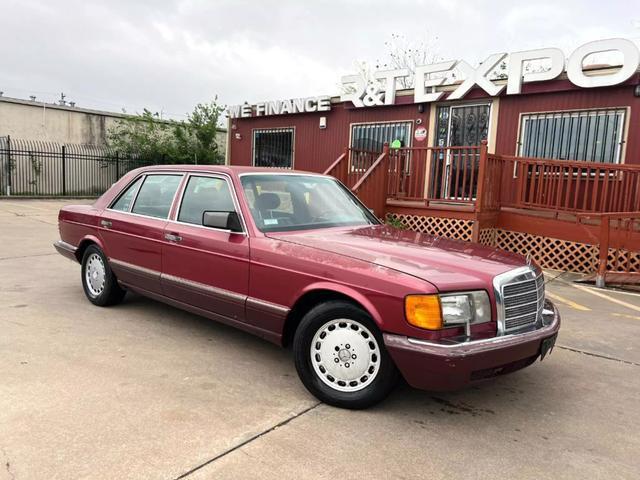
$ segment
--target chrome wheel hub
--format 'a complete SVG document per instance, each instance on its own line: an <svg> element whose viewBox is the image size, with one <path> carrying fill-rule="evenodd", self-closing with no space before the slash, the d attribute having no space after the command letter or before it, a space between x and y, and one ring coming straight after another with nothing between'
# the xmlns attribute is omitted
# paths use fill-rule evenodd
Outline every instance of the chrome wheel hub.
<svg viewBox="0 0 640 480"><path fill-rule="evenodd" d="M105 264L99 254L93 253L88 258L85 270L85 277L87 288L92 296L96 297L101 294L104 289L106 274Z"/></svg>
<svg viewBox="0 0 640 480"><path fill-rule="evenodd" d="M310 351L311 362L316 373L323 383L338 391L349 392L359 391L369 385L377 376L380 366L380 351L377 341L369 329L359 322L349 319L336 319L326 323L317 331L312 341Z"/></svg>

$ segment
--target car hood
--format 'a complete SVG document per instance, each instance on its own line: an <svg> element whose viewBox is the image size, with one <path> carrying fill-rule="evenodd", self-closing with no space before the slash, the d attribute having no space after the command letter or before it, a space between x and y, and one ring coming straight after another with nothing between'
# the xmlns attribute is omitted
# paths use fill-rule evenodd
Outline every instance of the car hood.
<svg viewBox="0 0 640 480"><path fill-rule="evenodd" d="M331 229L302 232L290 232L268 233L269 237L357 259L405 273L432 283L440 292L473 289L491 289L493 277L506 271L526 265L523 256L480 245L421 233L400 230L389 226L381 225L352 229Z"/></svg>

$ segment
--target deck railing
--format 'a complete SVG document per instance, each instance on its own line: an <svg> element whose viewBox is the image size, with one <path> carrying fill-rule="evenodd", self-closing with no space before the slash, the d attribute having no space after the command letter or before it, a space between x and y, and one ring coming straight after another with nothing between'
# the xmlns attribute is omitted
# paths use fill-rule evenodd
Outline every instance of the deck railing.
<svg viewBox="0 0 640 480"><path fill-rule="evenodd" d="M582 212L640 212L640 170L639 166L577 161L552 160L504 156L500 156L506 170L510 173L509 178L502 178L502 204L523 208L575 213Z"/></svg>
<svg viewBox="0 0 640 480"><path fill-rule="evenodd" d="M468 205L473 211L497 210L503 207L552 211L556 213L574 213L640 212L640 166L624 165L578 161L552 160L488 154L486 142L479 146L406 148L387 149L385 184L370 193L371 197L416 202L428 207L433 204ZM325 172L338 178L353 190L358 184L361 195L362 179L372 177L375 169L381 168L380 153L348 148Z"/></svg>
<svg viewBox="0 0 640 480"><path fill-rule="evenodd" d="M374 164L382 152L369 151L351 148L347 148L344 153L339 156L324 172L324 174L333 176L337 178L350 188L352 188L364 177Z"/></svg>
<svg viewBox="0 0 640 480"><path fill-rule="evenodd" d="M632 263L639 260L630 252L638 252L640 248L638 244L638 235L640 231L640 212L611 212L609 213L601 213L577 214L577 220L579 224L590 220L599 222L599 233L595 239L599 249L599 261L596 276L596 286L604 287L607 282L624 283L638 283L640 275L637 271L637 266Z"/></svg>
<svg viewBox="0 0 640 480"><path fill-rule="evenodd" d="M386 204L389 173L389 145L385 143L382 153L377 155L377 158L353 186L352 190L366 206L368 206L378 217L383 218Z"/></svg>
<svg viewBox="0 0 640 480"><path fill-rule="evenodd" d="M447 203L473 204L477 194L478 177L480 160L480 147L474 146L464 147L441 147L407 148L391 149L389 155L389 180L388 191L391 198L429 203L435 201L443 201Z"/></svg>

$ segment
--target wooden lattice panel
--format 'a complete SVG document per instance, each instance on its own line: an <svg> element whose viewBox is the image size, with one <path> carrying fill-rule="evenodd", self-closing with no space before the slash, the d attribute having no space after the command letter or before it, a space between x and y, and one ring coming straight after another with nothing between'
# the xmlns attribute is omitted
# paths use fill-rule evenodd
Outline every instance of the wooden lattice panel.
<svg viewBox="0 0 640 480"><path fill-rule="evenodd" d="M472 237L473 222L469 220L456 219L436 217L430 217L418 215L409 215L405 214L389 213L388 217L392 219L401 221L409 230L466 241L471 241Z"/></svg>
<svg viewBox="0 0 640 480"><path fill-rule="evenodd" d="M608 256L608 262L607 271L614 272L619 272L640 273L640 252L621 249L620 250L614 249L609 249Z"/></svg>
<svg viewBox="0 0 640 480"><path fill-rule="evenodd" d="M540 236L527 233L497 229L496 246L505 250L525 255L529 254L541 267L545 268L582 273L592 273L596 270L598 262L598 247L593 245Z"/></svg>
<svg viewBox="0 0 640 480"><path fill-rule="evenodd" d="M496 241L497 233L495 228L486 228L480 230L479 237L479 243L483 245L490 246L496 246Z"/></svg>
<svg viewBox="0 0 640 480"><path fill-rule="evenodd" d="M523 255L531 254L532 259L544 268L588 274L596 272L599 261L599 246L525 233L493 228L485 228L479 232L479 243L485 245L492 246ZM388 218L402 222L410 230L467 241L472 241L473 221L465 220L426 216L389 213ZM634 273L640 273L640 252L625 250L609 249L608 271L624 271Z"/></svg>

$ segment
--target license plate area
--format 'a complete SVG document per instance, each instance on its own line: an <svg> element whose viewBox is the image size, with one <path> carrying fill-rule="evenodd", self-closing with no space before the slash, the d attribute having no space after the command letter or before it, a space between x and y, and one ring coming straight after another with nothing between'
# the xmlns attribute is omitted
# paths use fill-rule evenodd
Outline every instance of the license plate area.
<svg viewBox="0 0 640 480"><path fill-rule="evenodd" d="M550 354L554 347L557 337L557 333L552 336L545 339L541 342L540 357L541 362L545 357L546 355Z"/></svg>

